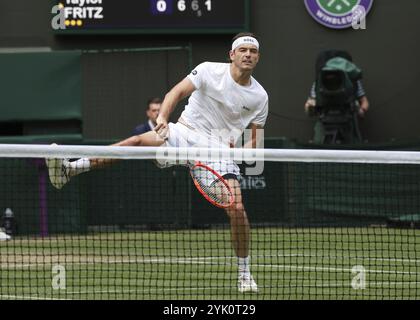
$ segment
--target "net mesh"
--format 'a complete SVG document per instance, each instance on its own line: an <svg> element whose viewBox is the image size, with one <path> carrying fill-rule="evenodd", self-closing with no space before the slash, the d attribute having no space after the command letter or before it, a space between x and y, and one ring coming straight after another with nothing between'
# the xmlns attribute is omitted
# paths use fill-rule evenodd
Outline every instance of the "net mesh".
<svg viewBox="0 0 420 320"><path fill-rule="evenodd" d="M241 172L234 198L240 199L248 219L241 215L241 206L233 210L224 210L211 205L195 188L187 167L181 166L160 169L155 166L157 148L67 146L21 146L1 145L0 150L0 199L3 230L0 234L0 299L140 299L145 300L168 299L247 299L263 300L292 299L420 299L420 154L415 152L377 152L294 150L225 150L223 157L231 156L240 163ZM121 159L111 166L98 170L92 169L73 177L59 190L51 184L45 158L70 158L74 160L84 157L93 158ZM238 273L247 266L238 266L238 255L250 255L249 269L259 291L239 292ZM169 149L163 152L171 157L205 161L205 157L181 148L175 154ZM249 169L258 165L247 163L255 158L263 169L259 174L250 174Z"/></svg>

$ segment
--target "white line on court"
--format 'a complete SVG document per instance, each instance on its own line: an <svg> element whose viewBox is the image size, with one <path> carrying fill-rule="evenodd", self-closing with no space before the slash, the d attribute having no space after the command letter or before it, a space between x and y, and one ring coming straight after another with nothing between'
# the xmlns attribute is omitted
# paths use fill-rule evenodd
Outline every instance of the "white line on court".
<svg viewBox="0 0 420 320"><path fill-rule="evenodd" d="M171 258L158 258L146 259L142 258L138 259L123 259L105 260L101 259L100 261L86 261L82 262L66 261L66 260L59 262L38 263L12 266L17 269L35 267L59 264L68 265L84 265L107 264L130 264L139 263L146 264L150 263L165 264L185 264L208 265L223 265L232 266L237 264L226 261L227 260L236 260L236 257L210 257L178 258L169 257ZM307 266L284 264L254 264L250 267L281 269L293 271L316 271L339 272L352 272L352 268L342 268L318 266ZM390 274L413 275L420 275L420 272L410 271L404 271L373 269L366 269L366 272L371 273ZM215 260L224 260L226 262L210 262ZM263 258L268 256L255 256L255 258Z"/></svg>
<svg viewBox="0 0 420 320"><path fill-rule="evenodd" d="M232 289L236 290L236 288L231 286L220 286L216 287L188 287L166 288L153 288L138 290L139 289L121 290L112 290L90 291L74 291L66 292L66 294L75 295L85 294L108 293L118 294L119 293L129 293L133 292L140 293L153 293L177 291L206 291L226 289Z"/></svg>
<svg viewBox="0 0 420 320"><path fill-rule="evenodd" d="M346 255L338 256L325 255L313 254L280 254L278 255L273 255L261 256L262 258L267 257L310 257L326 259L334 259L332 260L343 259L363 260L374 261L383 261L396 262L411 263L415 264L420 263L420 259L414 259L392 258L371 257L361 256L344 256Z"/></svg>
<svg viewBox="0 0 420 320"><path fill-rule="evenodd" d="M78 262L65 260L64 261L46 262L40 262L24 264L18 264L10 262L6 262L0 265L0 269L5 268L5 269L13 267L24 268L34 267L59 263L74 264L84 264L107 263L111 264L124 263L158 262L164 259L164 261L171 259L179 260L184 259L189 261L222 260L235 260L238 258L231 256L232 257L224 256L215 256L213 257L197 257L165 258L147 258L125 259L110 259L108 260L101 258L101 261L98 262L95 257L89 259L93 260L91 261ZM279 254L257 255L252 255L252 259L260 258L258 259L281 257L285 258L292 257L308 257L337 260L338 259L366 260L379 261L398 262L420 264L420 259L387 258L377 257L355 256L344 256L346 255L337 256L314 254L291 253L289 254ZM81 260L85 258L78 258Z"/></svg>
<svg viewBox="0 0 420 320"><path fill-rule="evenodd" d="M308 266L286 265L280 265L258 264L252 264L251 267L269 268L278 269L288 269L292 271L317 271L340 272L352 272L352 268L344 268L322 267L317 266L315 267ZM368 273L392 274L413 275L420 275L420 272L402 271L385 270L369 269L364 270Z"/></svg>

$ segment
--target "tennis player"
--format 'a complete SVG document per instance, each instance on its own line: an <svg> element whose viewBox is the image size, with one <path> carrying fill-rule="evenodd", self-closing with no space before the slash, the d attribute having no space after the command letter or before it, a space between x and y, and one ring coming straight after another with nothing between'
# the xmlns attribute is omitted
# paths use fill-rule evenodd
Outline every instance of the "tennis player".
<svg viewBox="0 0 420 320"><path fill-rule="evenodd" d="M197 66L190 74L167 93L162 104L155 129L147 133L129 138L114 145L117 146L158 146L181 147L212 147L219 146L228 148L235 144L247 128L251 129L251 139L244 147L254 147L258 144L257 137L257 130L263 128L268 114L268 95L262 86L252 77L252 73L260 58L260 46L256 37L251 33L240 33L234 37L229 55L231 63L221 63L205 62ZM230 219L232 244L238 259L238 268L239 272L238 287L239 292L255 292L259 290L250 272L249 246L250 242L250 227L242 200L240 185L238 179L240 172L236 163L228 160L224 160L205 163L225 178L235 196L235 203L225 211ZM101 168L115 161L111 159L89 159L85 158L71 162L66 159L46 159L49 170L50 180L55 187L59 189L72 177L95 168ZM190 95L187 106L176 124L167 122L177 103ZM222 140L216 132L228 133Z"/></svg>

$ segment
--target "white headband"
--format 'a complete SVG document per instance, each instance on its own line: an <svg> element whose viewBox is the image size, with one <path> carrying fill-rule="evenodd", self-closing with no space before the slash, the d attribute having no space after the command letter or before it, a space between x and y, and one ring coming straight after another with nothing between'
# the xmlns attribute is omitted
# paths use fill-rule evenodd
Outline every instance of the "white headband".
<svg viewBox="0 0 420 320"><path fill-rule="evenodd" d="M259 51L259 42L253 37L247 36L243 36L245 37L241 37L235 40L232 45L232 51L233 51L240 46L245 44L246 45L248 44L256 46Z"/></svg>

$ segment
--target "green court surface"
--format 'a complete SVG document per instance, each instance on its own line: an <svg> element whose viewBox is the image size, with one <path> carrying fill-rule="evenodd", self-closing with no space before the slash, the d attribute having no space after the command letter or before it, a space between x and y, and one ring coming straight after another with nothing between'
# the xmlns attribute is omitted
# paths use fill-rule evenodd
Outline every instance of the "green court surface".
<svg viewBox="0 0 420 320"><path fill-rule="evenodd" d="M225 300L352 299L420 299L420 230L408 229L376 228L252 228L251 270L259 286L259 293L238 294L236 287L237 268L230 242L229 229L135 232L91 233L87 235L68 235L43 238L21 238L0 242L0 299L104 299L175 300L194 299L204 300L221 299Z"/></svg>

